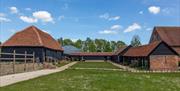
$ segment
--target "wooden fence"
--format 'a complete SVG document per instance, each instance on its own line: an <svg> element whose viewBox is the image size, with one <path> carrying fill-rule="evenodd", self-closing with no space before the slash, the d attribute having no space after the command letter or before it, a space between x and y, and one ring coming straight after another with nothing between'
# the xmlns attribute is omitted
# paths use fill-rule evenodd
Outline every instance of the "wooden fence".
<svg viewBox="0 0 180 91"><path fill-rule="evenodd" d="M13 52L14 53L6 53L0 52L0 69L1 73L0 71L1 75L6 75L5 74L5 73L9 74L12 73L16 73L16 68L18 68L22 70L23 68L23 72L28 70L27 69L28 67L26 66L30 64L28 63L31 63L31 69L34 70L35 70L35 53L33 52L32 54L28 54L26 50L25 53L21 53L20 55L20 53L16 53L15 49ZM12 71L8 73L9 72L5 72L5 70L8 71ZM18 62L22 64L21 65L17 64ZM7 70L10 69L12 70ZM20 67L17 67L18 66ZM4 74L3 73L4 71Z"/></svg>

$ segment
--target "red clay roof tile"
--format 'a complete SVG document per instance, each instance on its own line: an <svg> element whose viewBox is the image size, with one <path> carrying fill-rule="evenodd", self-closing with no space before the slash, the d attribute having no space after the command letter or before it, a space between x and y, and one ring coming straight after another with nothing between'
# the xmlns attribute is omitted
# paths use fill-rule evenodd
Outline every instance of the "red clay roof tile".
<svg viewBox="0 0 180 91"><path fill-rule="evenodd" d="M154 49L155 48L163 41L156 41L147 45L143 45L138 47L133 47L129 48L129 49L123 56L137 57L145 57L149 55Z"/></svg>
<svg viewBox="0 0 180 91"><path fill-rule="evenodd" d="M23 30L16 33L4 43L3 42L2 46L26 46L30 47L28 46L33 47L44 47L55 50L63 51L63 50L60 44L50 35L49 34L42 31L36 27L35 26L31 26L29 27L28 27Z"/></svg>
<svg viewBox="0 0 180 91"><path fill-rule="evenodd" d="M159 35L162 41L166 42L168 45L173 46L180 46L180 27L155 27L154 30L155 32L156 30Z"/></svg>

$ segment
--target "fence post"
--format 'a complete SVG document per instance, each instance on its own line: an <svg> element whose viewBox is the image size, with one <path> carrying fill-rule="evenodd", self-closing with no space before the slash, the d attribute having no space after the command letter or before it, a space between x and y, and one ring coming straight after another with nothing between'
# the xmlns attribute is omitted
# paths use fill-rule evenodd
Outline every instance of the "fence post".
<svg viewBox="0 0 180 91"><path fill-rule="evenodd" d="M27 71L27 66L26 68L27 64L26 66L27 60L27 51L25 51L25 55L24 64L24 71Z"/></svg>
<svg viewBox="0 0 180 91"><path fill-rule="evenodd" d="M16 52L14 49L13 54L13 73L15 73L15 65L16 57L15 59L16 55L15 56Z"/></svg>
<svg viewBox="0 0 180 91"><path fill-rule="evenodd" d="M1 75L1 71L2 73L1 68L1 48L0 51L0 77Z"/></svg>
<svg viewBox="0 0 180 91"><path fill-rule="evenodd" d="M35 53L33 51L33 70L35 70L34 63L35 65Z"/></svg>

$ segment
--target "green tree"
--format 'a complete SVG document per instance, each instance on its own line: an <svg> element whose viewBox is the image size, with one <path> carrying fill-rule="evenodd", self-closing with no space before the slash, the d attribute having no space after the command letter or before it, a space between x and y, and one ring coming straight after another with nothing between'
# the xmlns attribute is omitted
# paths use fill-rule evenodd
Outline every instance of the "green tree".
<svg viewBox="0 0 180 91"><path fill-rule="evenodd" d="M63 38L62 37L56 40L59 42L63 47Z"/></svg>
<svg viewBox="0 0 180 91"><path fill-rule="evenodd" d="M131 45L135 47L140 46L141 45L140 38L138 35L134 35L131 41Z"/></svg>
<svg viewBox="0 0 180 91"><path fill-rule="evenodd" d="M87 52L95 52L96 51L96 47L94 41L93 39L92 41L92 39L88 37L86 40L87 50Z"/></svg>
<svg viewBox="0 0 180 91"><path fill-rule="evenodd" d="M116 48L122 47L127 45L122 41L117 41L116 46Z"/></svg>
<svg viewBox="0 0 180 91"><path fill-rule="evenodd" d="M111 42L111 47L112 51L114 51L118 48L117 47L116 45L117 45L116 41L111 41L110 44Z"/></svg>
<svg viewBox="0 0 180 91"><path fill-rule="evenodd" d="M82 49L82 45L83 41L79 39L74 43L74 46L80 49Z"/></svg>
<svg viewBox="0 0 180 91"><path fill-rule="evenodd" d="M88 52L89 50L88 49L88 45L86 41L82 41L82 48L83 52Z"/></svg>
<svg viewBox="0 0 180 91"><path fill-rule="evenodd" d="M72 45L80 49L85 52L110 52L114 51L119 47L125 46L126 44L122 41L116 41L118 42L114 41L108 41L104 39L96 39L92 40L91 38L87 37L87 39L83 41L81 40L80 39L75 42L74 42L70 39L64 39L63 41L63 38L60 38L56 40L63 46L68 45Z"/></svg>
<svg viewBox="0 0 180 91"><path fill-rule="evenodd" d="M74 45L71 39L64 39L63 42L63 46L68 45Z"/></svg>
<svg viewBox="0 0 180 91"><path fill-rule="evenodd" d="M89 44L89 51L92 52L96 52L96 47L94 41L91 41Z"/></svg>
<svg viewBox="0 0 180 91"><path fill-rule="evenodd" d="M112 52L111 46L109 41L107 42L106 43L104 47L104 52Z"/></svg>
<svg viewBox="0 0 180 91"><path fill-rule="evenodd" d="M102 39L95 39L95 44L97 53L98 52L103 52L103 47L104 43Z"/></svg>

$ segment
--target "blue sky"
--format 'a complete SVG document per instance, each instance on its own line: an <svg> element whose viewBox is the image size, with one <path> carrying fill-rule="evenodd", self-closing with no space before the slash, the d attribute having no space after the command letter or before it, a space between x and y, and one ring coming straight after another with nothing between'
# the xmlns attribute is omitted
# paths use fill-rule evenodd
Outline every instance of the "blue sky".
<svg viewBox="0 0 180 91"><path fill-rule="evenodd" d="M154 26L180 26L180 0L0 0L0 41L5 41L16 32L25 28L31 25L34 25L46 32L50 33L56 39L61 37L65 38L69 38L73 40L82 39L86 39L86 37L95 38L100 38L110 40L121 40L128 44L129 44L131 40L133 35L139 35L142 43L144 44L148 43L152 30Z"/></svg>

